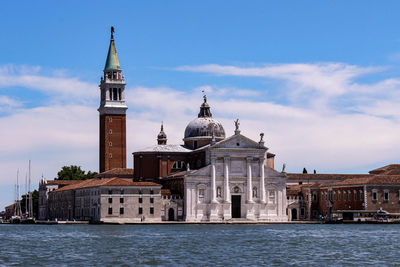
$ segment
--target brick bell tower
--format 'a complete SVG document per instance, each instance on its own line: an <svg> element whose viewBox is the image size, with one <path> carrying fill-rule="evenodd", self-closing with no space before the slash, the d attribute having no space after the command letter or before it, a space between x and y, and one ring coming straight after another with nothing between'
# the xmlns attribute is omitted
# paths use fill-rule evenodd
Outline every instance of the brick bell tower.
<svg viewBox="0 0 400 267"><path fill-rule="evenodd" d="M100 86L101 94L100 105L98 109L100 116L99 158L99 171L102 172L115 168L126 168L126 113L127 107L125 101L125 80L121 70L114 42L114 27L111 27L111 38L104 70L104 77L101 77Z"/></svg>

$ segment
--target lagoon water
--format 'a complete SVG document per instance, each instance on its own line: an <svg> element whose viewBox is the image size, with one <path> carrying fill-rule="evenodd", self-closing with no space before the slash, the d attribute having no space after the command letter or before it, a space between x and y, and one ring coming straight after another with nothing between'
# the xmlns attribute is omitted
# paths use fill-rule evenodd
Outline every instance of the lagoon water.
<svg viewBox="0 0 400 267"><path fill-rule="evenodd" d="M291 265L400 265L400 225L299 225L281 224L259 225L6 225L0 226L0 265L5 266L15 265L28 266L67 266L100 265L104 266L123 265L200 265L205 266L214 265L274 265L278 266Z"/></svg>

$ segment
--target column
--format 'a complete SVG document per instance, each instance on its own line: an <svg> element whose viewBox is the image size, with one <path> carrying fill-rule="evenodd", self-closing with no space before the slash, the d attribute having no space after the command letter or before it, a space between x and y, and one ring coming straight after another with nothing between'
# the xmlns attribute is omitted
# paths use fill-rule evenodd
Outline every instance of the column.
<svg viewBox="0 0 400 267"><path fill-rule="evenodd" d="M260 158L260 168L259 166L260 172L260 202L262 203L266 203L266 199L265 184L265 166L264 161L265 163L265 158Z"/></svg>
<svg viewBox="0 0 400 267"><path fill-rule="evenodd" d="M224 157L224 202L229 203L230 203L230 198L229 181L229 157Z"/></svg>
<svg viewBox="0 0 400 267"><path fill-rule="evenodd" d="M252 177L251 162L252 158L250 157L248 157L247 160L247 194L247 202L249 203L253 203L252 192Z"/></svg>
<svg viewBox="0 0 400 267"><path fill-rule="evenodd" d="M217 203L216 194L216 175L215 158L211 158L211 203Z"/></svg>

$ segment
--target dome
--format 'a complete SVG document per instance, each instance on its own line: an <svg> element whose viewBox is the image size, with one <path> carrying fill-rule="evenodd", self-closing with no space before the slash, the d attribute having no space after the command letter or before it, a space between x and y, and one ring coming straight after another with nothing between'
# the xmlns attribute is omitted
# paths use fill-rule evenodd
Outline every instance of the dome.
<svg viewBox="0 0 400 267"><path fill-rule="evenodd" d="M211 117L200 117L191 121L187 126L185 130L185 134L184 137L185 139L189 138L200 137L207 137L212 138L213 134L217 141L225 138L225 132L223 127L221 123L215 119Z"/></svg>
<svg viewBox="0 0 400 267"><path fill-rule="evenodd" d="M203 146L209 144L214 141L222 141L225 137L225 132L223 127L221 123L212 117L209 104L208 105L206 96L204 96L204 101L200 107L200 111L197 118L191 121L186 127L184 137L185 145L191 148L195 149Z"/></svg>

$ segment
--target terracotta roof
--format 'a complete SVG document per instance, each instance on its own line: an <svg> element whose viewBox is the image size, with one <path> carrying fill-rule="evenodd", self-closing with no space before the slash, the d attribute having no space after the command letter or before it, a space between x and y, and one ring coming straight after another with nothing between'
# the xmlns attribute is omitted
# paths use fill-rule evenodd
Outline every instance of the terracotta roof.
<svg viewBox="0 0 400 267"><path fill-rule="evenodd" d="M171 195L171 193L170 189L161 189L161 195Z"/></svg>
<svg viewBox="0 0 400 267"><path fill-rule="evenodd" d="M287 186L286 193L286 195L297 195L301 192L302 186L303 185L289 185L291 186Z"/></svg>
<svg viewBox="0 0 400 267"><path fill-rule="evenodd" d="M67 185L74 184L82 182L82 180L47 180L46 183L49 184L63 185Z"/></svg>
<svg viewBox="0 0 400 267"><path fill-rule="evenodd" d="M290 182L290 180L310 181L319 180L335 180L340 181L352 178L356 178L370 176L367 174L313 174L293 173L286 173L288 182Z"/></svg>
<svg viewBox="0 0 400 267"><path fill-rule="evenodd" d="M394 185L392 184L400 185L400 175L368 175L368 176L357 178L347 179L343 181L339 182L322 184L321 187L336 186L351 185L355 185L376 184L383 184Z"/></svg>
<svg viewBox="0 0 400 267"><path fill-rule="evenodd" d="M400 164L392 164L379 168L369 171L370 174L376 174L393 175L400 175Z"/></svg>
<svg viewBox="0 0 400 267"><path fill-rule="evenodd" d="M6 208L13 208L14 205L15 207L15 203L12 204L5 207Z"/></svg>
<svg viewBox="0 0 400 267"><path fill-rule="evenodd" d="M109 177L111 177L109 178L121 175L124 176L132 176L133 178L134 170L135 169L129 168L115 168L98 174L94 177L96 178Z"/></svg>
<svg viewBox="0 0 400 267"><path fill-rule="evenodd" d="M102 186L161 186L161 185L151 182L134 182L130 179L126 179L114 177L115 178L95 178L87 180L82 181L81 183L69 185L56 190L51 192L55 192L71 190L85 188L97 187Z"/></svg>

